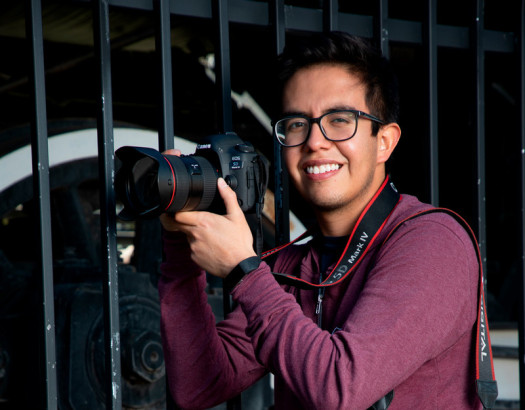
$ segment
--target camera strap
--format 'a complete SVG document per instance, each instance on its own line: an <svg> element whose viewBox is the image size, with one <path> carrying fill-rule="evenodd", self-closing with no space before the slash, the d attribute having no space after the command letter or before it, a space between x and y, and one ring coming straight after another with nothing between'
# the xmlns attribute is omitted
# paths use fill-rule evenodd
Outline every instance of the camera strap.
<svg viewBox="0 0 525 410"><path fill-rule="evenodd" d="M292 275L281 273L272 273L279 283L293 286L302 289L318 289L338 284L350 276L369 249L371 245L383 228L391 213L399 201L400 195L388 176L376 194L361 214L341 256L334 267L325 280L318 284L312 283ZM444 212L451 216L463 227L470 237L477 255L479 268L479 289L477 315L476 344L476 389L481 402L485 409L492 408L496 400L498 393L493 364L493 358L486 312L484 284L484 277L480 252L476 237L468 223L458 214L446 208L432 208L412 215L397 224L388 234L382 244L384 244L403 223L422 215L437 212ZM268 257L293 244L311 235L308 231L289 243L263 253L261 259Z"/></svg>
<svg viewBox="0 0 525 410"><path fill-rule="evenodd" d="M361 214L350 236L343 252L333 269L321 283L315 284L296 276L282 273L273 273L276 279L279 283L293 286L302 289L307 289L322 288L335 285L341 282L351 275L355 268L367 253L378 234L380 233L393 210L399 201L400 195L393 184L387 177L378 191ZM261 254L261 260L310 235L308 231L291 242Z"/></svg>
<svg viewBox="0 0 525 410"><path fill-rule="evenodd" d="M265 194L268 177L266 168L262 158L258 155L252 162L255 169L254 175L256 198L255 206L256 226L256 230L254 238L254 247L257 255L261 255L264 243L263 230L263 214Z"/></svg>
<svg viewBox="0 0 525 410"><path fill-rule="evenodd" d="M443 212L453 217L465 230L469 235L477 255L479 270L479 290L478 301L476 341L476 387L478 395L485 409L489 409L493 407L498 395L498 390L494 372L492 348L490 338L488 321L486 315L485 295L484 284L485 284L481 256L477 239L473 231L469 225L460 215L449 209L443 208L432 208L427 210L419 212L405 219L397 224L389 233L383 243L383 245L403 223L419 216L436 212Z"/></svg>

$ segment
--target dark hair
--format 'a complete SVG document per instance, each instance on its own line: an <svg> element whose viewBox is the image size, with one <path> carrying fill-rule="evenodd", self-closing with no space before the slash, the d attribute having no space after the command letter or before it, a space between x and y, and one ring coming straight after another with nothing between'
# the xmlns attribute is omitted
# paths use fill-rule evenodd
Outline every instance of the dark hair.
<svg viewBox="0 0 525 410"><path fill-rule="evenodd" d="M379 51L364 39L341 32L317 33L312 36L288 43L278 59L277 75L280 97L289 79L300 69L319 64L327 64L340 65L347 69L350 73L359 77L366 87L366 102L371 111L370 114L378 117L387 123L397 122L399 107L398 87L397 80L387 59L383 57ZM372 130L375 135L379 129L379 124L374 122Z"/></svg>

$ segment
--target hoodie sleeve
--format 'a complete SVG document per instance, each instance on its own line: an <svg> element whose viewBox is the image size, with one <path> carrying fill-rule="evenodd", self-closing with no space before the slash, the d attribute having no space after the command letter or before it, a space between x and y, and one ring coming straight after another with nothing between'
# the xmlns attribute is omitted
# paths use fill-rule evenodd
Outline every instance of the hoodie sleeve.
<svg viewBox="0 0 525 410"><path fill-rule="evenodd" d="M207 408L225 401L241 392L265 374L265 369L255 358L251 341L245 332L246 318L240 309L236 309L226 320L216 326L214 314L207 300L205 273L191 260L189 247L183 235L165 232L163 236L165 260L161 266L161 277L159 281L159 291L161 311L161 330L163 341L166 370L171 394L178 406L185 408ZM267 266L260 269L269 270Z"/></svg>

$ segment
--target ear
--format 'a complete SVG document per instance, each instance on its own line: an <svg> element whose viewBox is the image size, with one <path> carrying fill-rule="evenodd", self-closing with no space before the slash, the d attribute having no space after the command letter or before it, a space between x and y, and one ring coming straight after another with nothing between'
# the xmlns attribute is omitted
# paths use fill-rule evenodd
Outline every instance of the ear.
<svg viewBox="0 0 525 410"><path fill-rule="evenodd" d="M395 148L396 147L401 135L401 129L397 123L391 123L381 126L377 135L377 163L385 163L390 157Z"/></svg>

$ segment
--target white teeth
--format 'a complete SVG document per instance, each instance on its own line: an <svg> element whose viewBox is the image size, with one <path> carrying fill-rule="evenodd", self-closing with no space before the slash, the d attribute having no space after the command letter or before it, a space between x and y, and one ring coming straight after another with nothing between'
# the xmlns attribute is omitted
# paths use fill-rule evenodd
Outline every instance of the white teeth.
<svg viewBox="0 0 525 410"><path fill-rule="evenodd" d="M308 166L306 169L306 173L309 174L321 174L332 171L338 170L341 166L338 164L322 164L324 165L316 166Z"/></svg>

